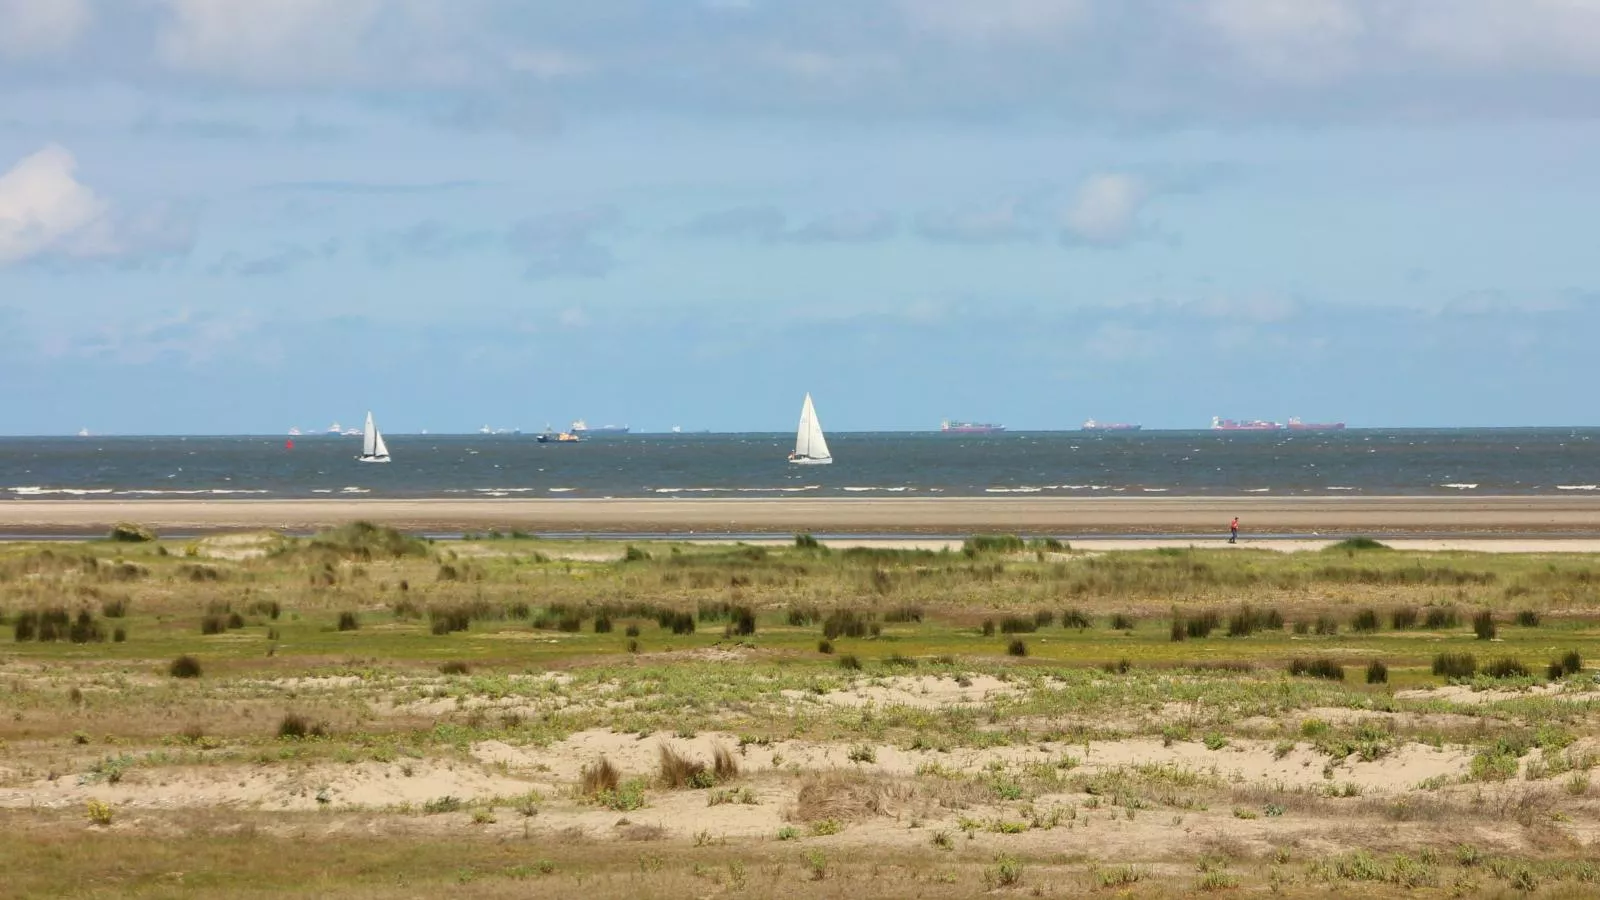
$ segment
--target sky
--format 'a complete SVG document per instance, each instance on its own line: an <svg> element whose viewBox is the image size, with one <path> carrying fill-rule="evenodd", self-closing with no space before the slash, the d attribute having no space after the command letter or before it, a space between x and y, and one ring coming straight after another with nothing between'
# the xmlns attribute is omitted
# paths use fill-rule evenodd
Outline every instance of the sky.
<svg viewBox="0 0 1600 900"><path fill-rule="evenodd" d="M791 430L808 390L828 430L934 427L944 418L1002 422L1015 429L1074 429L1085 419L1203 428L1213 417L1342 420L1354 426L1597 425L1600 321L1600 0L440 0L0 0L0 434L271 433L358 423L369 408L389 433L625 423L637 430Z"/></svg>

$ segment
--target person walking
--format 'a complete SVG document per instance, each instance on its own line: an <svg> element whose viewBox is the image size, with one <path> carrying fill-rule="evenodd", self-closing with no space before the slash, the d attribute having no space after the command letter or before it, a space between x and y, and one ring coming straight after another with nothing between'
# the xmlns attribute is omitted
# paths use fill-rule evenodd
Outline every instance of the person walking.
<svg viewBox="0 0 1600 900"><path fill-rule="evenodd" d="M1238 535L1239 525L1239 520L1237 516L1232 519L1230 526L1230 536L1227 543L1236 544Z"/></svg>

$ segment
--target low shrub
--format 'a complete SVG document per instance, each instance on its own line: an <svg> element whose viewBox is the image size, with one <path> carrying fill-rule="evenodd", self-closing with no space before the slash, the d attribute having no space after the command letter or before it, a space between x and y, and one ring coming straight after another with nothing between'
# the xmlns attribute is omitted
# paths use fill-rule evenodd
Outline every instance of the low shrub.
<svg viewBox="0 0 1600 900"><path fill-rule="evenodd" d="M470 667L468 663L463 661L447 661L438 665L438 670L441 674L450 675L465 675L470 673Z"/></svg>
<svg viewBox="0 0 1600 900"><path fill-rule="evenodd" d="M1387 667L1381 660L1374 660L1367 666L1366 679L1367 684L1386 684L1388 681L1388 672Z"/></svg>
<svg viewBox="0 0 1600 900"><path fill-rule="evenodd" d="M819 653L824 654L832 654L834 651L834 647L831 641L830 641L825 638L819 640L817 647Z"/></svg>
<svg viewBox="0 0 1600 900"><path fill-rule="evenodd" d="M1402 607L1391 611L1391 627L1395 630L1403 630L1415 627L1419 619L1418 611L1413 607Z"/></svg>
<svg viewBox="0 0 1600 900"><path fill-rule="evenodd" d="M173 660L168 667L169 675L176 678L199 678L202 673L201 664L196 658L188 655L182 655Z"/></svg>
<svg viewBox="0 0 1600 900"><path fill-rule="evenodd" d="M1013 553L1022 551L1026 549L1026 543L1019 537L1015 535L973 535L964 542L962 550L963 554L970 558L985 554L996 553Z"/></svg>
<svg viewBox="0 0 1600 900"><path fill-rule="evenodd" d="M1514 658L1507 657L1494 660L1484 667L1483 672L1488 677L1498 679L1528 677L1530 673L1526 666Z"/></svg>
<svg viewBox="0 0 1600 900"><path fill-rule="evenodd" d="M1315 677L1330 680L1344 681L1345 677L1345 671L1343 667L1330 659L1319 657L1311 659L1296 658L1291 661L1288 668L1289 674L1293 676Z"/></svg>
<svg viewBox="0 0 1600 900"><path fill-rule="evenodd" d="M288 713L281 719L277 731L278 738L286 739L296 739L325 737L327 733L327 727L322 723L313 721L302 715L295 713Z"/></svg>
<svg viewBox="0 0 1600 900"><path fill-rule="evenodd" d="M1440 629L1453 628L1459 625L1459 615L1453 607L1446 606L1444 607L1430 607L1426 609L1424 625L1427 629Z"/></svg>
<svg viewBox="0 0 1600 900"><path fill-rule="evenodd" d="M202 635L215 635L224 633L226 629L226 621L224 616L212 614L204 616L201 620L201 626L200 628Z"/></svg>
<svg viewBox="0 0 1600 900"><path fill-rule="evenodd" d="M115 523L108 535L108 539L113 542L136 543L152 542L157 539L156 533L141 524L126 522Z"/></svg>
<svg viewBox="0 0 1600 900"><path fill-rule="evenodd" d="M1492 611L1488 610L1483 610L1473 616L1473 629L1478 640L1493 640L1497 634L1497 626Z"/></svg>
<svg viewBox="0 0 1600 900"><path fill-rule="evenodd" d="M713 777L704 763L690 759L677 753L670 745L663 743L659 749L659 779L663 786L672 789L711 787Z"/></svg>
<svg viewBox="0 0 1600 900"><path fill-rule="evenodd" d="M1060 617L1060 623L1063 628L1075 628L1081 631L1092 627L1092 622L1089 616L1080 609L1073 608L1063 612Z"/></svg>
<svg viewBox="0 0 1600 900"><path fill-rule="evenodd" d="M1516 624L1521 627L1536 627L1540 625L1541 618L1538 612L1531 610L1522 610L1517 613L1515 619Z"/></svg>
<svg viewBox="0 0 1600 900"><path fill-rule="evenodd" d="M1359 633L1370 633L1377 632L1380 628L1380 620L1377 612L1372 609L1363 609L1355 614L1351 621L1350 627L1352 631Z"/></svg>
<svg viewBox="0 0 1600 900"><path fill-rule="evenodd" d="M1432 673L1437 676L1456 679L1472 678L1477 673L1477 664L1473 655L1464 653L1442 653L1435 656L1432 665Z"/></svg>
<svg viewBox="0 0 1600 900"><path fill-rule="evenodd" d="M359 629L359 623L356 613L349 611L344 611L339 614L337 624L338 631L353 631Z"/></svg>
<svg viewBox="0 0 1600 900"><path fill-rule="evenodd" d="M1114 630L1125 631L1133 631L1136 625L1136 619L1130 615L1119 613L1111 615L1110 622L1110 628Z"/></svg>
<svg viewBox="0 0 1600 900"><path fill-rule="evenodd" d="M1021 638L1015 638L1007 644L1007 654L1016 657L1025 657L1028 652L1026 644Z"/></svg>

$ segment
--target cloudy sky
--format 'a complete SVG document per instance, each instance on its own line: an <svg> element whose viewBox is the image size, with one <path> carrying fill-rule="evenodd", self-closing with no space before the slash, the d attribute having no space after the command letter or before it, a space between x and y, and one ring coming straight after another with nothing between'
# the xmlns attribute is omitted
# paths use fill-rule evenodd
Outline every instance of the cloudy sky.
<svg viewBox="0 0 1600 900"><path fill-rule="evenodd" d="M1595 424L1600 373L1600 0L396 0L0 0L0 433L272 433L358 419L370 407L391 432L626 421L637 429L790 429L808 389L831 430L935 425L944 416L1002 421L1016 428L1074 428L1086 417L1200 428L1211 416L1341 418L1354 425Z"/></svg>

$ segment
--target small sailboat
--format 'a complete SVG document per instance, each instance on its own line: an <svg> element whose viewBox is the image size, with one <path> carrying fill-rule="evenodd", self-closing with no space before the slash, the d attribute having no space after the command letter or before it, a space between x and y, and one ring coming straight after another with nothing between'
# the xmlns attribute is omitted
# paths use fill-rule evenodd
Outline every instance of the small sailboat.
<svg viewBox="0 0 1600 900"><path fill-rule="evenodd" d="M363 446L361 455L357 457L358 461L365 462L378 462L385 463L390 462L389 452L382 436L375 425L371 411L367 415L363 435Z"/></svg>
<svg viewBox="0 0 1600 900"><path fill-rule="evenodd" d="M793 464L808 465L818 465L831 464L832 460L811 396L808 392L804 400L797 432L795 449L789 454L788 461Z"/></svg>

